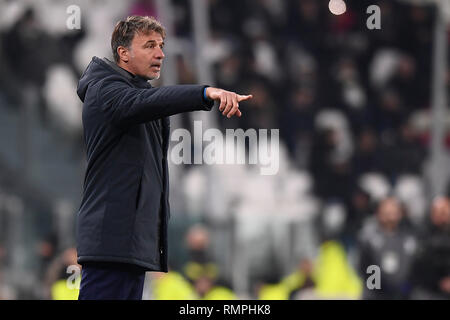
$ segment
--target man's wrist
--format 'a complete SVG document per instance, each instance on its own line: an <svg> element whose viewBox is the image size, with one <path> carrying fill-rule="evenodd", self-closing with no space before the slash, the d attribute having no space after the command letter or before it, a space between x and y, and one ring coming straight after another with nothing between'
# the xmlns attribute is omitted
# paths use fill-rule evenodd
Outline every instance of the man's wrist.
<svg viewBox="0 0 450 320"><path fill-rule="evenodd" d="M212 99L209 99L206 92L208 87L207 85L203 90L203 96L206 101L210 101Z"/></svg>
<svg viewBox="0 0 450 320"><path fill-rule="evenodd" d="M210 91L207 92L207 90L210 86L209 85L205 85L203 88L202 99L205 106L207 106L207 110L210 111L214 104L214 100L209 97Z"/></svg>

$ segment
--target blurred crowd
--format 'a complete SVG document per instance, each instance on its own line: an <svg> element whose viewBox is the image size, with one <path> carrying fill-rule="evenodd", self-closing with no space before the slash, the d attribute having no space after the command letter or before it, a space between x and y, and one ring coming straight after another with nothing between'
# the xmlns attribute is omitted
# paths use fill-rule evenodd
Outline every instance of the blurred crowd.
<svg viewBox="0 0 450 320"><path fill-rule="evenodd" d="M211 169L206 166L172 166L172 193L172 268L168 274L148 273L144 298L155 299L442 299L450 299L450 199L448 193L432 199L427 192L430 182L427 175L430 148L433 31L435 16L433 7L401 1L347 1L347 13L338 16L332 15L325 0L255 0L231 1L209 0L210 38L206 40L205 60L211 65L216 86L255 96L242 108L244 117L228 120L215 113L220 128L280 129L280 171L276 177L261 177L252 166L223 167ZM159 16L155 0L127 1L118 8L101 7L105 1L93 1L94 7L103 9L102 19L109 22L95 28L86 24L79 30L56 34L44 29L31 5L13 23L1 29L0 54L0 92L13 105L24 103L24 89L34 88L34 103L39 109L43 125L66 116L73 137L81 136L79 101L68 92L62 99L59 93L70 91L91 55L108 55L108 49L98 45L98 34L109 35L114 21L129 14ZM74 248L59 248L51 234L41 241L38 251L42 266L39 275L43 287L33 295L38 298L70 299L75 294L63 285L68 278L67 267L76 264ZM193 56L198 53L193 45L192 13L189 1L172 0L174 39L187 46L175 56L179 83L197 83ZM381 30L368 30L366 7L375 3L381 8ZM379 266L379 287L375 276L370 266ZM81 138L71 142L83 153ZM191 126L188 115L183 115L183 126ZM4 262L0 245L0 270ZM450 68L447 81L450 90ZM0 298L2 280L0 272Z"/></svg>

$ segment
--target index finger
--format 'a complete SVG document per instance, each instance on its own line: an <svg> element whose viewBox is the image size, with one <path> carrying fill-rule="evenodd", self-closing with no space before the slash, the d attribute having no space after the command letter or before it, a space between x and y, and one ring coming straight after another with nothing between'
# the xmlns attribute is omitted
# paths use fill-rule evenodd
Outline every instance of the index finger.
<svg viewBox="0 0 450 320"><path fill-rule="evenodd" d="M239 102L251 99L254 96L250 95L239 95L238 93L237 98L238 102Z"/></svg>

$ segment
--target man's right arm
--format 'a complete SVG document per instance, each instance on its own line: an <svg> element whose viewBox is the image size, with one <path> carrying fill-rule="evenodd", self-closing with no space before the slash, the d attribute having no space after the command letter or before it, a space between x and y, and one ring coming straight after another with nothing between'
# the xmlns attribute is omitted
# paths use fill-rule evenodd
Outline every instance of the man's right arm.
<svg viewBox="0 0 450 320"><path fill-rule="evenodd" d="M102 110L113 124L120 125L127 125L143 123L165 117L180 113L201 110L209 111L213 107L214 101L204 99L203 94L206 86L198 85L181 85L167 86L158 88L142 89L130 87L128 83L121 81L105 79L98 90L97 95L97 100L101 106Z"/></svg>

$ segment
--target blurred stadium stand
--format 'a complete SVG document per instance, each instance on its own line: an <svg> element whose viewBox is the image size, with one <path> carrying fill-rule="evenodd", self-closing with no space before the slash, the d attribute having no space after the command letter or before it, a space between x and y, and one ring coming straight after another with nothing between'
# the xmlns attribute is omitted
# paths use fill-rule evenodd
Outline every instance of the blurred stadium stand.
<svg viewBox="0 0 450 320"><path fill-rule="evenodd" d="M144 299L211 299L218 298L305 299L450 298L450 248L444 244L450 230L450 206L440 205L442 221L437 227L431 218L432 199L436 196L448 197L450 126L447 101L437 120L433 112L436 92L433 69L436 61L435 31L438 14L433 1L347 0L347 12L337 17L328 10L328 0L244 0L240 1L200 0L151 0L125 1L105 0L37 1L1 0L0 5L0 228L0 299L45 299L69 297L59 285L74 245L74 223L81 194L85 164L81 122L81 104L75 93L76 82L93 55L110 57L109 38L116 21L131 14L157 16L168 29L165 65L162 78L153 85L205 83L244 93L252 93L254 98L242 107L244 117L226 120L217 111L172 116L172 131L177 128L192 129L194 120L202 119L207 127L229 128L280 129L280 167L277 176L261 176L257 165L170 165L171 178L170 271L167 275L149 274ZM383 291L366 291L367 263L381 266ZM375 3L381 7L381 30L368 30L366 7ZM81 8L81 30L67 30L67 7L74 4ZM447 53L444 84L447 94L450 88L450 59ZM445 142L433 149L435 129L440 127ZM434 242L426 238L436 227L440 230ZM442 257L430 267L423 260ZM435 163L432 152L437 152L444 159ZM449 47L450 35L447 23L445 47Z"/></svg>

